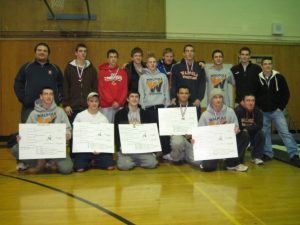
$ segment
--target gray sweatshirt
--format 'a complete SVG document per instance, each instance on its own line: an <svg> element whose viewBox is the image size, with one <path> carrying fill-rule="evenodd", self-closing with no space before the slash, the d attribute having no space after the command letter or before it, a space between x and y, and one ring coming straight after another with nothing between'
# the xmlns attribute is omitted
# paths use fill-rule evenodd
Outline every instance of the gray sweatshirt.
<svg viewBox="0 0 300 225"><path fill-rule="evenodd" d="M235 82L234 77L230 69L224 68L223 68L219 70L215 69L213 66L205 70L206 71L207 89L207 95L209 96L210 91L214 88L219 88L223 90L225 95L224 103L229 106L231 106L230 98L229 93L228 83L235 85ZM207 99L207 106L209 103L209 97Z"/></svg>
<svg viewBox="0 0 300 225"><path fill-rule="evenodd" d="M151 106L158 105L165 105L165 107L169 105L170 104L170 100L169 89L168 80L165 74L162 73L157 70L153 73L151 72L147 69L145 69L143 75L140 77L139 82L138 90L140 94L140 104L142 107L144 109Z"/></svg>
<svg viewBox="0 0 300 225"><path fill-rule="evenodd" d="M71 126L68 118L66 114L62 109L63 108L58 107L54 101L50 107L51 108L45 109L42 105L41 99L37 99L35 102L35 106L33 111L30 114L26 122L27 123L65 123L66 125L66 132L67 134L71 134Z"/></svg>
<svg viewBox="0 0 300 225"><path fill-rule="evenodd" d="M208 109L201 115L198 126L218 125L223 124L229 124L234 123L235 125L235 127L239 127L239 125L238 120L234 111L234 110L224 105L223 106L220 112L216 112L210 105L206 108Z"/></svg>

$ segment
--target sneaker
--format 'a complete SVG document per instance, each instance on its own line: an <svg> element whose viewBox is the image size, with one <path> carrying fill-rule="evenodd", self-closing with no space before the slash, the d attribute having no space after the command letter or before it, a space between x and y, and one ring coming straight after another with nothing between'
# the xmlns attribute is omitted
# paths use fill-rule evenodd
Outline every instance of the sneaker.
<svg viewBox="0 0 300 225"><path fill-rule="evenodd" d="M173 159L170 154L165 154L167 155L163 155L162 157L164 160L173 161Z"/></svg>
<svg viewBox="0 0 300 225"><path fill-rule="evenodd" d="M29 166L27 165L23 162L18 162L16 168L17 171L23 171L27 169L28 169Z"/></svg>
<svg viewBox="0 0 300 225"><path fill-rule="evenodd" d="M263 160L258 158L255 158L250 161L252 162L256 165L261 165L265 162Z"/></svg>
<svg viewBox="0 0 300 225"><path fill-rule="evenodd" d="M246 172L248 170L248 166L241 164L238 165L234 167L227 167L227 170L234 171L242 172Z"/></svg>
<svg viewBox="0 0 300 225"><path fill-rule="evenodd" d="M290 160L291 164L297 167L300 167L300 160L299 155L294 155Z"/></svg>
<svg viewBox="0 0 300 225"><path fill-rule="evenodd" d="M264 154L262 158L262 159L264 162L269 161L270 161L273 159L269 156Z"/></svg>

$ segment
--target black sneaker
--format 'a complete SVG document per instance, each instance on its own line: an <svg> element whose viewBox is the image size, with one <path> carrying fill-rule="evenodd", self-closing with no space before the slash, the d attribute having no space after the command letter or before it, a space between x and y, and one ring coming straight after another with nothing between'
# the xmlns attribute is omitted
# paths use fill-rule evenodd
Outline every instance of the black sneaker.
<svg viewBox="0 0 300 225"><path fill-rule="evenodd" d="M291 159L290 161L292 165L297 166L295 167L300 167L300 160L299 155L294 155Z"/></svg>
<svg viewBox="0 0 300 225"><path fill-rule="evenodd" d="M270 161L273 159L267 155L264 154L262 158L262 159L264 162L269 161Z"/></svg>

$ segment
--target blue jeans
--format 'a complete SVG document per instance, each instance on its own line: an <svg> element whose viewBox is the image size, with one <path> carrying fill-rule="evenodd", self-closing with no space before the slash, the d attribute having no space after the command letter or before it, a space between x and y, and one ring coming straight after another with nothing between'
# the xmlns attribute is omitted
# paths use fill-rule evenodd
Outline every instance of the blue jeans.
<svg viewBox="0 0 300 225"><path fill-rule="evenodd" d="M292 135L289 131L288 127L287 122L282 111L278 109L277 110L270 112L263 112L263 131L265 135L266 141L265 139L264 154L272 158L273 156L272 144L271 135L271 126L273 120L274 122L278 133L287 149L287 151L290 157L293 157L294 155L298 155L298 148L297 144Z"/></svg>

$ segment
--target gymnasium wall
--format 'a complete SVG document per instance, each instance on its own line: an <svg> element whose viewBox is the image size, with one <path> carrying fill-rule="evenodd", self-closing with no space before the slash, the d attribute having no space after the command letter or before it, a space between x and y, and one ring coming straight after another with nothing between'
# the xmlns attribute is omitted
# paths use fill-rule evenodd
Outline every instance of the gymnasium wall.
<svg viewBox="0 0 300 225"><path fill-rule="evenodd" d="M228 0L224 1L218 0L166 0L166 32L167 38L184 39L221 40L256 41L289 42L300 43L300 28L299 24L300 18L299 10L300 6L300 1L296 0L286 0L282 1L266 0L253 0L249 1L235 0ZM282 24L283 31L283 35L272 35L272 24Z"/></svg>
<svg viewBox="0 0 300 225"><path fill-rule="evenodd" d="M87 39L50 39L46 40L42 39L37 40L28 39L22 40L2 39L0 42L0 102L0 135L6 135L11 133L17 131L20 118L20 105L13 91L13 86L15 75L22 64L33 59L34 54L33 49L36 43L40 41L45 41L51 46L51 61L59 65L63 71L68 61L74 58L74 48L77 43L82 42L86 43L89 49L88 56L91 61L97 66L106 60L106 51L110 48L115 48L120 52L119 64L121 65L130 59L130 50L136 46L140 46L145 52L149 51L153 51L157 57L161 56L162 49L169 46L175 50L175 56L178 60L182 58L182 49L185 44L190 43L194 44L196 48L196 59L203 60L207 62L211 62L211 52L215 49L221 49L224 51L225 59L224 63L236 64L238 50L245 45L250 47L253 51L253 55L271 55L274 59L275 68L285 75L291 91L291 98L288 107L292 129L300 129L300 102L298 99L298 85L300 82L300 68L297 61L300 57L300 45L275 44L257 43L236 43L226 42L226 43L202 41L192 41L158 40L131 40L117 39L113 40Z"/></svg>

